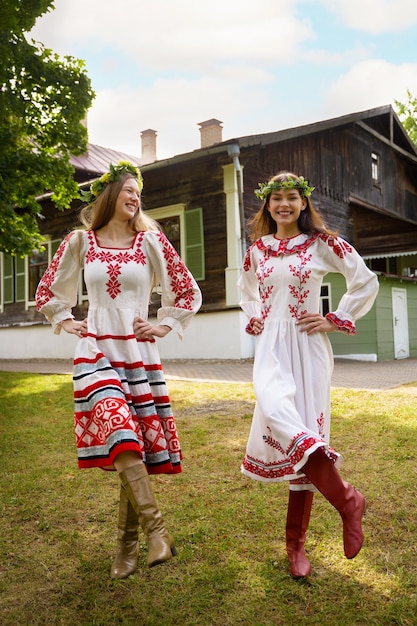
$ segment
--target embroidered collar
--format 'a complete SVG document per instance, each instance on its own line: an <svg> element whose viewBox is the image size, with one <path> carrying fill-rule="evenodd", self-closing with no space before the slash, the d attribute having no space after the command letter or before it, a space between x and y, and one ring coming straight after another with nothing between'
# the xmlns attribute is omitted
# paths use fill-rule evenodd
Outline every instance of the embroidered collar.
<svg viewBox="0 0 417 626"><path fill-rule="evenodd" d="M309 234L301 233L301 234L285 239L278 239L273 235L266 235L257 240L254 245L260 250L265 252L272 256L277 256L280 254L289 255L298 253L305 250L315 242L320 235L320 233Z"/></svg>

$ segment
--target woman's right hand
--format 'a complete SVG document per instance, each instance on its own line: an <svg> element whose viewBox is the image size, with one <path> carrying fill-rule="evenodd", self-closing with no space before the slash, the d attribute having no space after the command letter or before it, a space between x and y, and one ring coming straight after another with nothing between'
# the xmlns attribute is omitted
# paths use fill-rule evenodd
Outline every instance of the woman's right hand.
<svg viewBox="0 0 417 626"><path fill-rule="evenodd" d="M258 318L252 317L247 325L245 330L249 334L253 335L257 335L261 334L264 328L264 323L262 318Z"/></svg>
<svg viewBox="0 0 417 626"><path fill-rule="evenodd" d="M75 320L70 318L68 318L61 323L61 327L69 334L73 334L79 337L84 337L87 333L87 319L80 321Z"/></svg>

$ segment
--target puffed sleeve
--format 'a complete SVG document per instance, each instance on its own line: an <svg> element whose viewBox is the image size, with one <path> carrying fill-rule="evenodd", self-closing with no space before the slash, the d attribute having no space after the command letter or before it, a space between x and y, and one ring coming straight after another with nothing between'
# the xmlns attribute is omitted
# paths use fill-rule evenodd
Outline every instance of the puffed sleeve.
<svg viewBox="0 0 417 626"><path fill-rule="evenodd" d="M76 305L79 273L83 265L82 252L84 238L82 231L74 231L66 236L56 252L50 264L43 275L38 285L35 298L37 309L49 320L56 335L60 333L62 322L69 318L74 319L71 309Z"/></svg>
<svg viewBox="0 0 417 626"><path fill-rule="evenodd" d="M249 319L249 322L245 329L248 334L255 334L253 331L253 321L261 317L261 301L259 287L259 283L256 274L256 260L254 256L255 245L252 245L246 252L244 260L242 273L238 281L238 287L240 290L240 305L242 309L246 314Z"/></svg>
<svg viewBox="0 0 417 626"><path fill-rule="evenodd" d="M146 254L151 263L157 279L161 286L162 293L161 298L161 306L157 313L157 318L160 323L168 326L177 332L181 339L183 332L193 317L201 307L202 299L200 288L192 275L173 246L161 231L147 231L145 238L145 244Z"/></svg>
<svg viewBox="0 0 417 626"><path fill-rule="evenodd" d="M327 258L331 267L330 271L338 272L344 276L346 281L346 290L334 312L330 312L325 316L332 321L340 331L350 334L356 334L355 321L367 314L373 305L379 290L377 275L367 267L359 253L349 244L340 237L327 236L322 239L321 245L325 246Z"/></svg>

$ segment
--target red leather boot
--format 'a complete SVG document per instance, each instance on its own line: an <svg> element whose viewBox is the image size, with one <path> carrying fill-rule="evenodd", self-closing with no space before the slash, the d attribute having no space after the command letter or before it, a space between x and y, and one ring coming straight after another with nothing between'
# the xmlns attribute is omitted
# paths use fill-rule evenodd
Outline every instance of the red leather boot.
<svg viewBox="0 0 417 626"><path fill-rule="evenodd" d="M366 502L364 496L351 485L342 479L332 460L327 456L323 448L320 448L310 456L302 471L331 504L336 508L341 516L343 524L343 531L344 551L346 558L350 559L355 557L359 552L362 546L364 538L361 523L366 507Z"/></svg>
<svg viewBox="0 0 417 626"><path fill-rule="evenodd" d="M307 490L297 491L289 490L289 494L286 525L286 548L290 565L290 573L296 579L308 577L311 571L311 565L305 553L304 548L306 533L309 523L313 500L313 492Z"/></svg>

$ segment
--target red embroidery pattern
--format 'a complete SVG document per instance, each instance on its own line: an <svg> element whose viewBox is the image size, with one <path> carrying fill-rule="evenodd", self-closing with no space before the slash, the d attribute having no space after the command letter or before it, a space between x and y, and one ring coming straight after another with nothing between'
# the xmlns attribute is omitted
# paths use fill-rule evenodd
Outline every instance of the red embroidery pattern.
<svg viewBox="0 0 417 626"><path fill-rule="evenodd" d="M95 246L95 237L93 231L88 231L89 249L86 256L86 264L98 260L103 263L107 264L107 272L110 278L106 284L106 291L113 300L121 293L121 285L118 278L122 270L122 265L130 262L145 265L145 256L140 248L144 236L144 232L138 233L134 243L135 249L112 252L111 250L101 249L97 250Z"/></svg>
<svg viewBox="0 0 417 626"><path fill-rule="evenodd" d="M352 252L352 248L347 242L343 241L338 238L331 235L325 234L320 234L320 239L326 243L333 251L339 258L344 258L347 254Z"/></svg>
<svg viewBox="0 0 417 626"><path fill-rule="evenodd" d="M247 251L245 255L243 266L243 270L246 272L250 270L251 266L251 251L253 247L253 244Z"/></svg>
<svg viewBox="0 0 417 626"><path fill-rule="evenodd" d="M242 468L249 473L264 479L271 480L277 480L284 479L294 474L294 466L298 464L303 457L306 451L316 443L319 442L324 443L318 438L308 437L305 433L301 441L293 440L297 446L292 454L284 459L273 462L267 463L259 459L246 455L242 463ZM332 448L326 448L325 451L327 456L334 462L338 459L337 454ZM291 483L296 484L309 483L310 481L301 478L299 479L291 479Z"/></svg>
<svg viewBox="0 0 417 626"><path fill-rule="evenodd" d="M289 247L289 243L292 239L287 239L279 240L278 248L276 249L269 245L265 245L265 244L261 238L256 241L253 245L257 247L261 251L265 252L270 256L279 256L280 254L289 255L304 252L308 247L314 243L321 234L316 233L305 240L303 243Z"/></svg>
<svg viewBox="0 0 417 626"><path fill-rule="evenodd" d="M246 252L244 259L243 266L243 271L248 272L251 268L251 252L254 244L250 246ZM253 324L256 318L252 317L249 321L244 331L251 335L255 335L256 334L253 329Z"/></svg>
<svg viewBox="0 0 417 626"><path fill-rule="evenodd" d="M187 268L176 251L162 232L158 232L158 237L162 245L162 251L167 264L167 271L171 280L170 284L171 288L175 295L175 307L188 310L192 310L192 304L194 300L193 284Z"/></svg>
<svg viewBox="0 0 417 626"><path fill-rule="evenodd" d="M309 290L303 288L310 276L311 270L304 269L305 267L312 257L311 253L307 255L305 251L300 251L297 255L299 262L297 266L289 264L289 269L294 277L298 278L298 286L289 285L289 289L293 297L296 301L295 305L288 304L288 306L292 316L297 319L303 314L307 312L307 309L300 310L301 305L304 304L309 294Z"/></svg>
<svg viewBox="0 0 417 626"><path fill-rule="evenodd" d="M46 271L43 275L36 292L36 308L39 310L51 300L54 296L50 288L54 281L56 272L63 254L68 244L70 239L74 235L74 231L65 238L59 247Z"/></svg>
<svg viewBox="0 0 417 626"><path fill-rule="evenodd" d="M252 317L245 328L245 332L246 332L251 335L253 335L258 334L254 332L254 328L253 327L254 321L258 318Z"/></svg>
<svg viewBox="0 0 417 626"><path fill-rule="evenodd" d="M93 410L89 413L78 416L75 430L77 446L79 447L97 445L103 444L111 433L117 430L127 428L134 431L137 430L137 425L133 422L131 413L127 404L124 400L112 397L113 398L105 398L96 403Z"/></svg>
<svg viewBox="0 0 417 626"><path fill-rule="evenodd" d="M264 437L264 441L285 455L285 458L271 463L266 463L260 459L256 459L248 455L246 455L241 466L248 472L263 478L272 479L280 479L294 474L294 466L298 464L302 459L306 451L318 442L323 443L321 439L308 436L306 433L302 433L294 438L287 451L283 451L279 443L270 437Z"/></svg>
<svg viewBox="0 0 417 626"><path fill-rule="evenodd" d="M318 431L320 436L324 439L324 416L323 412L322 412L317 420Z"/></svg>
<svg viewBox="0 0 417 626"><path fill-rule="evenodd" d="M306 239L303 243L289 247L290 239L276 240L279 241L277 249L275 249L270 245L265 245L261 237L252 245L255 246L261 251L267 252L271 256L277 256L280 254L289 255L303 252L315 242L319 238L329 246L338 257L343 258L348 254L352 252L352 247L346 242L333 235L325 233L316 233Z"/></svg>
<svg viewBox="0 0 417 626"><path fill-rule="evenodd" d="M349 335L356 335L356 328L352 322L348 320L342 320L337 317L334 313L329 313L325 317L334 323L339 331L344 332Z"/></svg>
<svg viewBox="0 0 417 626"><path fill-rule="evenodd" d="M271 275L273 271L273 267L267 267L267 259L262 258L259 263L258 269L256 273L258 279L260 292L260 296L262 304L262 311L261 316L264 321L269 315L272 306L267 304L269 298L273 290L273 285L265 286L265 279Z"/></svg>

